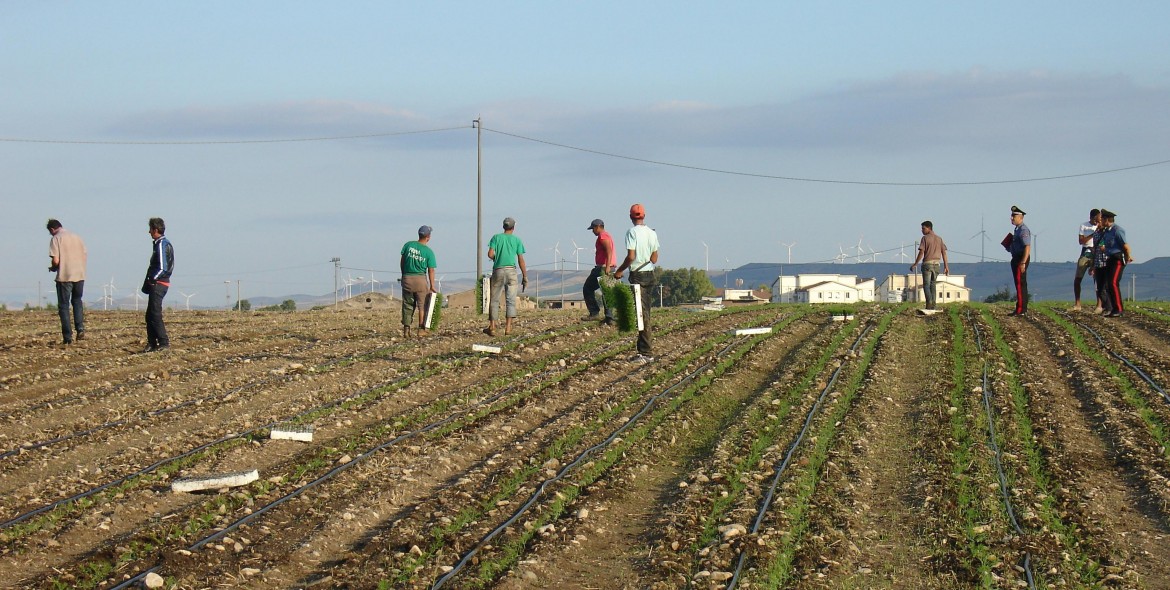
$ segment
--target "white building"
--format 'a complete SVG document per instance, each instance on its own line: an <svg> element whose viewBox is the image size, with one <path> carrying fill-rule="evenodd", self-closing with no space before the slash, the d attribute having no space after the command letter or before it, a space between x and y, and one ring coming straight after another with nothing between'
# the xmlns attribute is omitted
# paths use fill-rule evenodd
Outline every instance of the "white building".
<svg viewBox="0 0 1170 590"><path fill-rule="evenodd" d="M859 278L855 275L826 274L804 274L792 276L779 276L776 282L771 301L775 303L850 303L875 301L875 278Z"/></svg>
<svg viewBox="0 0 1170 590"><path fill-rule="evenodd" d="M877 297L879 301L895 303L904 301L925 302L925 297L920 273L903 275L889 275L878 289ZM936 281L937 303L969 302L971 289L965 286L965 275L940 275Z"/></svg>

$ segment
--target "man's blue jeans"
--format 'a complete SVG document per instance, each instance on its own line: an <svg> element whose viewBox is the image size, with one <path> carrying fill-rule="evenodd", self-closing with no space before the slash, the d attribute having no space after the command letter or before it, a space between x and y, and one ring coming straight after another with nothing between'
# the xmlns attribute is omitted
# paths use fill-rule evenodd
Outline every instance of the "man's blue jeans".
<svg viewBox="0 0 1170 590"><path fill-rule="evenodd" d="M940 269L940 262L927 262L923 261L921 271L924 293L927 309L936 309L937 289L936 284Z"/></svg>
<svg viewBox="0 0 1170 590"><path fill-rule="evenodd" d="M73 323L78 334L84 332L84 309L83 298L84 280L75 282L56 282L58 310L60 318L63 341L69 344L73 339L73 331L70 324L70 308L72 308Z"/></svg>

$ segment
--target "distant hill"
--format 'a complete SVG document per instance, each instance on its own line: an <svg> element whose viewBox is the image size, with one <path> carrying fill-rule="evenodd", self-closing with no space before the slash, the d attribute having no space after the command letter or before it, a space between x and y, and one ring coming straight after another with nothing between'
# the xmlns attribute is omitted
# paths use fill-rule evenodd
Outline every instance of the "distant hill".
<svg viewBox="0 0 1170 590"><path fill-rule="evenodd" d="M782 270L784 274L837 273L877 279L879 285L889 274L907 274L909 263L817 263L803 264L751 263L727 272L719 271L707 272L716 288L737 287L737 280L742 279L744 289L772 285ZM529 285L525 294L533 298L556 299L580 300L583 283L590 273L582 266L582 270L533 270L529 272ZM1123 280L1127 296L1130 286L1135 284L1138 300L1170 300L1170 257L1161 257L1127 267ZM1034 263L1029 269L1029 287L1036 300L1072 300L1072 283L1075 272L1075 262L1051 263ZM1011 289L1010 271L1007 262L951 263L952 274L966 275L966 285L972 288L972 300L980 301L1000 289ZM334 294L330 292L322 295L301 294L248 298L254 309L279 304L288 299L295 300L299 310L334 304ZM442 282L443 291L450 294L466 291L475 287L472 279L455 279ZM373 294L380 300L390 295L390 288L385 288ZM118 302L121 309L134 308L133 299ZM183 300L167 301L170 306L181 307ZM399 299L401 295L395 284L394 298ZM367 293L351 292L355 299ZM344 292L338 292L338 300L344 300Z"/></svg>

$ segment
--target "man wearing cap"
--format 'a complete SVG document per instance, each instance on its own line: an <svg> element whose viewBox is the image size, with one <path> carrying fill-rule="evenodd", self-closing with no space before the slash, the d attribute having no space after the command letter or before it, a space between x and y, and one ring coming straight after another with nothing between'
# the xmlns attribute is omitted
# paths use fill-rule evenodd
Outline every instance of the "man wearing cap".
<svg viewBox="0 0 1170 590"><path fill-rule="evenodd" d="M495 336L495 323L499 313L499 303L505 302L505 335L510 335L512 328L512 321L517 315L517 266L520 271L519 287L522 291L527 285L526 267L523 255L526 251L523 242L513 233L516 223L513 218L507 217L502 221L503 232L494 235L489 241L488 256L493 262L493 269L490 281L491 292L488 327L483 331L490 336Z"/></svg>
<svg viewBox="0 0 1170 590"><path fill-rule="evenodd" d="M922 221L921 228L922 237L914 263L909 267L912 273L920 261L922 262L921 273L926 309L931 310L936 309L937 288L936 283L941 268L943 274L949 275L949 266L946 246L941 237L934 233L932 221Z"/></svg>
<svg viewBox="0 0 1170 590"><path fill-rule="evenodd" d="M1120 288L1120 280L1125 266L1133 261L1131 252L1124 229L1115 224L1115 213L1102 209L1101 214L1101 229L1097 246L1105 259L1104 267L1095 270L1105 276L1097 278L1100 288L1100 296L1105 317L1121 317L1123 313L1123 299Z"/></svg>
<svg viewBox="0 0 1170 590"><path fill-rule="evenodd" d="M415 309L419 311L418 330L419 337L429 335L425 323L425 305L428 295L435 292L434 285L434 276L436 265L435 254L428 244L432 233L432 228L426 224L418 228L418 239L405 243L400 252L400 268L402 275L402 291L403 295L401 319L404 339L410 336L410 327L414 321Z"/></svg>
<svg viewBox="0 0 1170 590"><path fill-rule="evenodd" d="M1012 256L1011 263L1012 274L1017 296L1016 307L1008 316L1023 316L1027 310L1028 294L1026 272L1031 252L1032 236L1030 230L1024 223L1025 212L1018 207L1013 205L1011 209L1011 222L1015 228L1011 236L1010 243L1007 247Z"/></svg>
<svg viewBox="0 0 1170 590"><path fill-rule="evenodd" d="M614 277L620 280L625 269L631 268L629 282L640 286L643 327L639 332L637 343L637 354L632 360L642 363L653 361L652 352L652 337L650 319L650 310L652 299L652 292L656 279L653 271L658 259L659 242L656 232L645 225L645 207L641 204L633 204L630 209L630 217L633 227L625 234L625 246L627 254L624 260L616 270Z"/></svg>
<svg viewBox="0 0 1170 590"><path fill-rule="evenodd" d="M605 229L603 219L594 219L588 229L596 236L595 247L595 265L583 286L583 297L589 313L585 320L595 320L600 319L600 312L604 307L604 325L610 325L614 323L612 310L605 303L604 297L601 292L599 280L602 275L610 275L613 271L616 264L616 257L614 245L611 236Z"/></svg>
<svg viewBox="0 0 1170 590"><path fill-rule="evenodd" d="M1081 225L1078 231L1078 243L1081 249L1077 262L1077 266L1074 281L1074 305L1071 311L1081 311L1081 286L1084 274L1093 266L1093 238L1100 223L1100 210L1095 208L1090 211L1089 220ZM1096 307L1101 308L1100 301L1098 297Z"/></svg>
<svg viewBox="0 0 1170 590"><path fill-rule="evenodd" d="M49 254L51 261L48 271L56 273L55 282L63 346L73 343L73 328L76 328L76 340L84 340L85 334L83 292L86 275L87 252L84 242L80 236L65 229L57 219L49 219L46 227L51 236ZM70 311L72 307L73 326L70 325Z"/></svg>

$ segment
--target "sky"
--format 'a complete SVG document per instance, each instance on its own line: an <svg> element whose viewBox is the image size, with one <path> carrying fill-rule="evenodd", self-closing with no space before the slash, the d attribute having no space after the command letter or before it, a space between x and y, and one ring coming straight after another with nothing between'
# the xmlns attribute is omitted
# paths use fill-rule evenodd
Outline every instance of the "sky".
<svg viewBox="0 0 1170 590"><path fill-rule="evenodd" d="M477 270L477 215L482 214L483 251L505 216L515 217L531 268L549 270L559 257L569 270L591 263L590 220L601 217L620 243L631 203L643 203L661 242L660 266L717 270L755 263L820 262L863 251L880 262L912 259L921 221L929 219L948 245L951 263L1007 259L997 242L1010 230L1009 207L1019 205L1036 237L1036 261L1072 261L1079 252L1073 236L1093 206L1114 210L1139 262L1170 254L1166 198L1170 165L1170 3L1162 2L613 2L0 2L0 303L53 300L45 220L55 218L85 239L89 253L86 301L99 300L107 283L125 297L141 282L151 252L146 220L163 216L177 256L172 298L199 306L217 306L239 287L243 297L331 293L337 256L340 276L395 280L401 246L430 224L441 281L469 280Z"/></svg>

